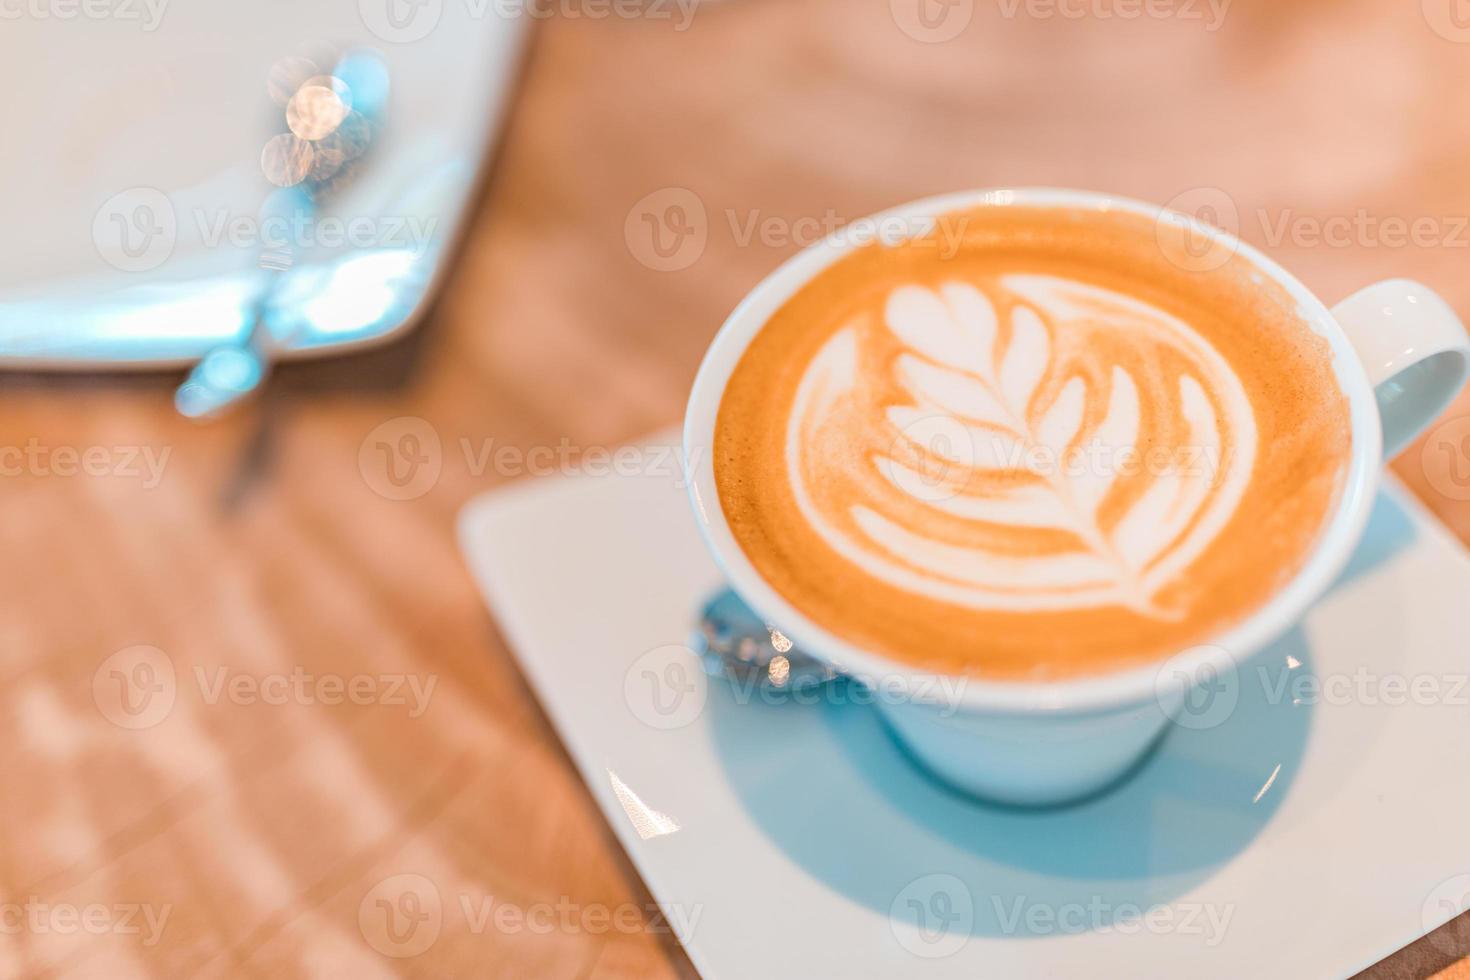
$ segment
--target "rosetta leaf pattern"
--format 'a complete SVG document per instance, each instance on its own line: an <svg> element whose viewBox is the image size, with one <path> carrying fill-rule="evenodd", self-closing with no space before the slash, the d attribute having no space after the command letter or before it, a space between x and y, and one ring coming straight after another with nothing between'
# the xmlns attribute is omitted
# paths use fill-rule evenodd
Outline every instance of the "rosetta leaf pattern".
<svg viewBox="0 0 1470 980"><path fill-rule="evenodd" d="M1053 372L1055 341L1042 314L1025 302L1017 302L1003 315L985 293L969 284L949 283L936 290L910 285L893 291L885 308L887 327L906 350L895 361L896 378L913 403L889 408L888 418L908 442L910 453L981 472L1027 472L1031 478L998 494L976 496L966 490L967 472L952 481L951 493L934 495L911 467L891 455L875 460L885 479L923 504L962 519L1010 521L1017 525L1069 532L1097 567L1109 569L1117 596L1143 612L1161 616L1144 571L1202 504L1201 490L1167 468L1149 475L1151 483L1108 528L1099 520L1103 506L1121 476L1119 465L1038 466L1036 460L1060 460L1084 438L1098 449L1092 458L1116 461L1136 450L1142 422L1137 380L1121 365L1100 372L1109 382L1099 391L1080 373L1064 380L1046 405L1037 405L1045 381ZM1197 382L1185 376L1179 397L1196 438L1212 439L1216 421ZM1105 402L1092 425L1087 425L1090 401ZM966 436L956 446L955 432Z"/></svg>
<svg viewBox="0 0 1470 980"><path fill-rule="evenodd" d="M1183 615L1182 592L1170 589L1228 526L1252 479L1259 436L1249 396L1234 368L1194 325L1135 297L1081 281L1041 274L1007 273L980 284L904 285L886 294L875 316L854 318L831 336L804 369L786 427L785 462L796 505L824 544L870 576L908 593L975 608L1023 612L1123 606L1154 618L1176 619ZM1146 466L1130 468L1123 462L1143 460L1140 445L1150 447ZM1193 464L1176 453L1194 450Z"/></svg>

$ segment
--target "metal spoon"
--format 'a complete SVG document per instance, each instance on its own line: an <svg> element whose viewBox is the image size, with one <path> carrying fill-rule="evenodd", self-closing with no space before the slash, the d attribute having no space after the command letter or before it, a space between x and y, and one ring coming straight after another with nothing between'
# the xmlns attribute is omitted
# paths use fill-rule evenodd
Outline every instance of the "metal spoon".
<svg viewBox="0 0 1470 980"><path fill-rule="evenodd" d="M257 264L268 276L258 295L245 330L238 337L211 350L198 363L175 394L175 407L184 416L200 420L215 417L260 388L269 371L272 336L269 319L288 272L299 258L300 243L288 241L264 244ZM388 73L380 58L368 51L351 51L339 60L330 77L352 100L350 117L355 117L353 161L361 157L378 128L386 99ZM314 168L293 185L277 189L267 199L261 211L262 227L270 216L283 216L289 221L313 221L325 199L351 178L340 166L321 170Z"/></svg>
<svg viewBox="0 0 1470 980"><path fill-rule="evenodd" d="M743 683L754 683L773 690L807 690L835 680L840 675L833 668L802 652L777 628L763 620L731 590L726 589L711 597L702 608L700 624L693 641L694 649L704 657L708 674L726 676Z"/></svg>
<svg viewBox="0 0 1470 980"><path fill-rule="evenodd" d="M257 296L247 330L237 339L220 345L207 353L192 370L175 395L176 410L186 417L199 420L215 417L259 388L268 374L271 334L268 316L285 273L295 263L296 247L288 243L282 247L263 251L259 264L269 277ZM273 192L261 214L275 212L277 203L292 199L301 202L297 210L307 217L315 213L315 197L308 189L294 195L291 189Z"/></svg>

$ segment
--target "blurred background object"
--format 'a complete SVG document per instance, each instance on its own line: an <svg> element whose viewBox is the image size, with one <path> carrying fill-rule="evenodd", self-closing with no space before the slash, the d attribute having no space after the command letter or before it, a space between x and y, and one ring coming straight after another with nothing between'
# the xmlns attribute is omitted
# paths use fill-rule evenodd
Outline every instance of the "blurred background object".
<svg viewBox="0 0 1470 980"><path fill-rule="evenodd" d="M20 138L0 161L13 226L27 230L0 250L0 366L109 370L185 365L265 324L258 344L286 357L328 353L386 339L409 325L439 272L443 251L455 238L509 93L527 18L450 4L423 36L402 44L405 28L316 6L255 5L231 10L183 4L99 3L64 18L40 0L6 23L8 85L0 91L0 112ZM335 189L329 206L263 208L271 187ZM282 253L293 257L284 268L260 269ZM264 317L256 315L266 288L273 298ZM363 165L371 141L372 166Z"/></svg>
<svg viewBox="0 0 1470 980"><path fill-rule="evenodd" d="M314 244L299 240L291 229L318 224L333 192L339 194L365 171L372 143L381 136L392 76L381 56L367 48L329 55L330 74L305 59L283 59L270 67L269 81L272 98L282 105L281 131L267 141L261 157L262 177L273 186L257 214L262 229L271 229L262 238L257 265L262 274L240 332L206 352L175 393L175 406L188 418L214 417L261 388L278 344L289 346L292 336L277 325L282 318L298 318L298 306L320 303L330 284L304 293L291 274ZM385 314L375 307L360 319L374 319L387 330L399 325L383 322ZM354 267L374 262L372 251L351 257ZM381 290L394 279L386 276L381 283L361 283L358 288L369 293L376 286Z"/></svg>
<svg viewBox="0 0 1470 980"><path fill-rule="evenodd" d="M1470 28L1454 18L1454 0L1242 0L1164 5L1170 16L1102 16L1144 5L916 0L806 0L640 5L631 17L589 0L541 6L503 147L423 330L376 352L280 370L267 410L280 419L265 453L235 421L200 429L175 415L170 398L181 374L110 377L0 373L0 521L3 675L4 893L54 903L146 903L171 913L153 945L136 934L3 936L0 973L160 975L306 974L689 977L679 948L658 929L540 934L477 929L457 899L492 894L511 902L643 907L650 901L539 712L466 574L453 541L453 515L472 494L528 477L531 450L574 461L678 420L700 355L730 308L771 268L832 225L935 192L1007 183L1102 189L1209 214L1289 267L1329 302L1389 275L1422 279L1470 316ZM99 256L92 231L109 198L133 188L168 188L180 215L168 282L255 268L253 248L199 250L195 213L255 214L266 67L299 40L323 37L382 48L393 70L393 121L438 133L489 133L504 63L474 47L495 4L363 2L333 9L272 2L232 11L170 3L156 22L25 17L3 24L7 241L0 247L0 334L12 346L90 296L75 285L97 274L123 295L139 281ZM1470 540L1470 405L1462 401L1395 469L1453 529ZM400 677L434 689L426 707L208 699L223 676ZM436 926L410 958L383 953L366 913L424 878L441 904L409 908ZM1368 973L1374 977L1467 976L1464 917ZM181 364L240 330L240 317L164 305L189 343L140 358ZM408 135L406 175L463 160L434 138ZM97 698L121 675L160 697L136 718ZM245 288L226 274L220 289L237 315ZM248 493L230 492L242 467L253 472Z"/></svg>

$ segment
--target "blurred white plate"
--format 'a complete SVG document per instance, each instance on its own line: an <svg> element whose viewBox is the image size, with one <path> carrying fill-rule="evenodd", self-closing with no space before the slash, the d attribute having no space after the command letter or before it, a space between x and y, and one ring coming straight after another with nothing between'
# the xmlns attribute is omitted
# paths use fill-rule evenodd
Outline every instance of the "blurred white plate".
<svg viewBox="0 0 1470 980"><path fill-rule="evenodd" d="M750 978L1213 977L1351 975L1442 924L1470 905L1470 782L1470 690L1463 623L1470 559L1459 544L1395 486L1381 494L1366 538L1341 581L1291 634L1243 667L1235 696L1205 714L1215 727L1174 730L1134 778L1101 798L1064 810L1032 812L993 808L953 795L916 772L887 736L873 710L832 696L817 704L767 703L702 675L686 644L700 603L721 581L701 543L680 480L676 433L666 433L632 465L620 455L617 470L641 475L537 481L485 496L461 514L461 543L491 608L593 794L703 975L721 980ZM1418 678L1424 703L1413 703L1396 684Z"/></svg>
<svg viewBox="0 0 1470 980"><path fill-rule="evenodd" d="M270 187L260 172L263 144L281 128L282 111L267 95L270 67L285 56L314 56L329 71L322 48L374 47L390 67L391 90L384 128L358 181L332 203L321 221L294 235L306 248L289 292L300 297L300 316L275 328L283 356L319 353L386 339L407 327L421 308L462 218L512 84L526 18L501 14L505 4L366 0L343 5L260 0L249 3L186 3L167 0L106 0L81 4L38 0L4 21L0 44L7 84L0 91L5 150L0 159L6 226L0 245L0 363L52 368L149 367L188 363L241 330L258 286L259 207Z"/></svg>

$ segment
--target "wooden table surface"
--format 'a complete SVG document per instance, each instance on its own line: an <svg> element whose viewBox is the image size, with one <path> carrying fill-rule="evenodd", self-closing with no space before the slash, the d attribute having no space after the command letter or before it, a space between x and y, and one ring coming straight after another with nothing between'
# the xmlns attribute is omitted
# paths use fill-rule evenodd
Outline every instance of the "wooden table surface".
<svg viewBox="0 0 1470 980"><path fill-rule="evenodd" d="M676 420L704 346L741 294L824 225L939 191L998 184L1073 185L1213 210L1332 301L1377 278L1406 274L1429 282L1470 315L1470 34L1443 8L1402 0L1235 0L1220 19L1200 0L1127 19L1128 1L956 0L865 0L728 0L700 5L690 23L666 3L637 18L569 16L607 8L582 0L539 24L501 153L441 299L415 336L381 352L282 371L263 408L208 428L182 423L170 409L171 378L0 378L0 445L28 452L1 480L0 807L0 975L670 977L694 974L678 945L649 917L634 928L496 928L483 918L486 898L524 908L640 909L650 900L562 751L471 584L452 537L455 512L475 494L524 477L516 465L478 465L487 446L606 448ZM1462 537L1470 538L1469 402L1460 402L1427 447L1415 446L1394 467ZM1463 918L1369 972L1374 977L1469 976L1470 928ZM438 477L402 491L374 449L426 424L439 439ZM385 930L384 907L412 915L416 877L440 895L437 937L420 952ZM67 458L92 450L92 474L68 475Z"/></svg>

